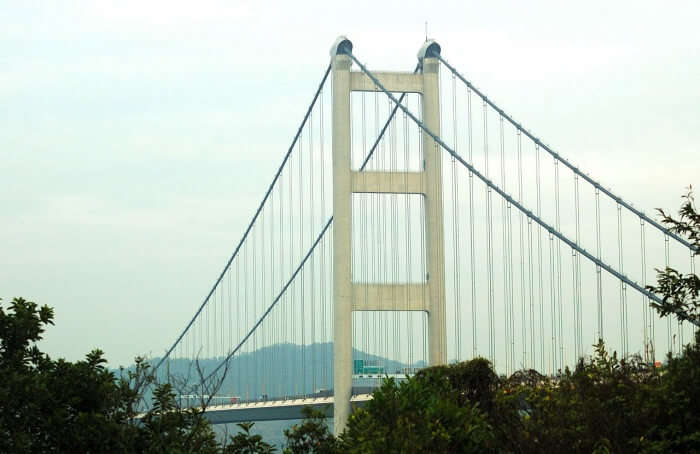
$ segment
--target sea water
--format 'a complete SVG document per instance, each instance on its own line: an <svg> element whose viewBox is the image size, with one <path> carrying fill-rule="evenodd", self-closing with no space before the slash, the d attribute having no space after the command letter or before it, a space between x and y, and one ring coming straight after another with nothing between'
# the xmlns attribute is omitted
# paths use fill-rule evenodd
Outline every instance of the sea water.
<svg viewBox="0 0 700 454"><path fill-rule="evenodd" d="M264 441L274 446L279 453L286 445L286 438L284 435L284 430L303 423L301 419L295 420L273 421L262 421L256 422L251 430L252 434L261 435ZM213 426L218 439L222 443L227 440L232 436L242 431L237 424L218 424ZM333 418L327 418L326 422L331 432L333 431Z"/></svg>

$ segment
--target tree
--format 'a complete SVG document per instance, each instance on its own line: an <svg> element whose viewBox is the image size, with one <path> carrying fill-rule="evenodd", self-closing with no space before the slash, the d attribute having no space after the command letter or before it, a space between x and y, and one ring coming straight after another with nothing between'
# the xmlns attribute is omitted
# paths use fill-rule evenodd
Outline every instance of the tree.
<svg viewBox="0 0 700 454"><path fill-rule="evenodd" d="M61 359L53 361L36 346L47 325L53 325L53 310L47 306L38 307L36 303L15 297L6 312L0 305L0 400L4 409L0 413L0 452L61 452L65 451L92 452L109 452L129 450L129 441L136 438L136 427L125 423L129 417L126 402L134 398L133 393L116 385L113 374L106 369L102 351L94 350L87 355L85 360L71 363Z"/></svg>
<svg viewBox="0 0 700 454"><path fill-rule="evenodd" d="M674 357L669 353L659 384L645 398L645 404L653 408L655 412L654 424L639 440L639 452L657 453L661 452L668 453L696 453L700 452L700 398L700 331L696 331L695 345L686 345L683 352L680 356Z"/></svg>
<svg viewBox="0 0 700 454"><path fill-rule="evenodd" d="M83 361L69 362L62 359L54 360L39 350L37 344L48 325L53 325L54 309L20 298L15 298L6 310L0 304L0 400L2 407L0 414L0 452L26 453L43 452L145 452L152 453L189 452L219 452L220 447L210 426L199 410L178 408L175 403L175 396L169 383L157 385L150 367L142 358L137 358L135 369L117 377L105 367L106 361L101 350L92 350ZM152 408L139 416L139 410L145 388L154 386Z"/></svg>
<svg viewBox="0 0 700 454"><path fill-rule="evenodd" d="M654 302L650 303L662 317L673 314L681 321L688 321L696 326L700 326L700 280L696 274L683 274L673 268L667 267L663 270L657 269L657 285L645 287L650 291L659 295L662 299L661 303ZM663 209L657 209L662 218L662 223L669 227L670 231L679 235L685 236L694 249L693 255L700 255L700 213L697 212L692 187L689 187L687 193L682 196L683 200L677 219L669 215Z"/></svg>
<svg viewBox="0 0 700 454"><path fill-rule="evenodd" d="M510 427L517 435L516 443L511 448L519 447L519 452L578 452L582 453L599 452L638 452L639 448L636 442L648 432L658 419L650 399L651 391L658 387L660 377L654 368L645 363L638 357L619 359L615 353L609 354L602 342L594 346L596 352L591 359L580 359L573 371L566 369L555 379L544 377L537 383L516 384L510 381L501 394L504 403L509 402L522 410L519 425Z"/></svg>
<svg viewBox="0 0 700 454"><path fill-rule="evenodd" d="M476 382L483 385L483 380L463 380L465 365L458 365L430 368L415 376L399 382L391 378L384 381L383 385L373 393L373 399L367 402L364 408L356 409L351 415L346 430L340 437L340 452L361 453L379 453L458 452L465 453L494 452L494 436L486 416L477 403L470 400L461 384ZM493 373L489 366L489 374Z"/></svg>
<svg viewBox="0 0 700 454"><path fill-rule="evenodd" d="M263 441L262 437L259 435L253 435L249 432L255 424L251 422L237 423L237 426L242 429L238 434L231 436L229 444L224 448L223 452L233 454L262 454L273 453L275 450L273 446Z"/></svg>
<svg viewBox="0 0 700 454"><path fill-rule="evenodd" d="M166 383L155 388L153 399L153 407L140 419L143 426L138 447L147 452L164 454L173 452L192 453L219 453L219 445L216 440L215 434L202 414L202 410L194 408L182 409L178 408L175 401L175 395L170 384Z"/></svg>
<svg viewBox="0 0 700 454"><path fill-rule="evenodd" d="M325 420L326 414L320 410L315 410L311 407L304 407L302 410L304 417L302 424L293 426L291 429L285 429L284 434L287 439L287 445L284 451L285 454L303 454L307 453L322 454L330 454L338 452L338 443L335 437L329 430Z"/></svg>

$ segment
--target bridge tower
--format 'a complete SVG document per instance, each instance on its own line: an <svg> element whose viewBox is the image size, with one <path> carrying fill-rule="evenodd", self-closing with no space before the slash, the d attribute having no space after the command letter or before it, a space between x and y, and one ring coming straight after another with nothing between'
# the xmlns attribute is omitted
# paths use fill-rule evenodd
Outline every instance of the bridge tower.
<svg viewBox="0 0 700 454"><path fill-rule="evenodd" d="M333 245L334 283L334 430L337 435L345 428L351 409L350 401L352 390L352 311L392 311L409 303L406 310L427 312L428 322L429 350L429 365L446 364L446 324L441 151L440 147L427 133L422 135L424 165L419 172L364 171L364 175L351 169L351 123L350 96L352 91L379 91L372 80L361 71L352 71L352 43L341 35L331 47L333 88L332 99L333 205L334 227ZM351 267L352 229L352 193L385 193L418 194L423 196L425 213L427 276L422 284L368 284L362 286L362 292L352 290L357 284L352 282ZM373 72L374 76L391 92L422 94L423 123L439 136L440 131L439 80L439 59L440 47L435 41L427 41L420 49L418 56L423 71L417 73L395 72ZM368 299L353 299L354 294L370 294Z"/></svg>

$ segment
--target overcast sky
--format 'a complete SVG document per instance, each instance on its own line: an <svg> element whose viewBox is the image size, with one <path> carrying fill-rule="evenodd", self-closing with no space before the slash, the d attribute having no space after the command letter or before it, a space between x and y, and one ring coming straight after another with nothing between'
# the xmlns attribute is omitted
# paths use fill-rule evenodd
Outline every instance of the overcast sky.
<svg viewBox="0 0 700 454"><path fill-rule="evenodd" d="M677 208L684 186L700 184L700 3L691 1L657 2L558 2L350 2L142 1L0 1L0 295L6 303L18 295L56 308L56 326L47 333L43 348L52 355L76 360L96 346L105 350L111 365L128 364L135 355L161 353L191 316L232 251L290 141L327 64L329 46L340 33L352 39L357 57L374 69L411 70L428 21L428 34L442 45L443 55L489 96L560 153L648 213L656 207Z"/></svg>

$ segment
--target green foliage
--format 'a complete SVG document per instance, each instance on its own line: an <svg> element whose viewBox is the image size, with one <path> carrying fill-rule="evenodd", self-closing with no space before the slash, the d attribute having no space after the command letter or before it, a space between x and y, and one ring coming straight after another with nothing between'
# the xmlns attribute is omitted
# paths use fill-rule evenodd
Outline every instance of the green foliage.
<svg viewBox="0 0 700 454"><path fill-rule="evenodd" d="M696 274L685 275L670 267L661 270L657 269L657 285L645 287L650 291L659 295L662 299L661 303L654 302L650 303L659 313L662 317L671 314L675 314L679 321L688 321L700 327L700 280ZM695 249L694 255L700 254L700 214L696 209L692 187L688 187L688 191L683 197L684 201L678 213L677 219L667 214L661 209L657 210L662 217L662 222L668 227L670 231L679 235L685 236Z"/></svg>
<svg viewBox="0 0 700 454"><path fill-rule="evenodd" d="M491 428L477 403L467 400L460 385L467 383L483 385L484 381L478 379L473 381L463 373L466 366L458 365L427 369L420 374L398 383L392 379L387 379L379 389L374 392L372 400L368 401L365 408L355 410L351 416L346 430L341 436L341 451L346 452L408 452L488 452L492 450L494 440Z"/></svg>
<svg viewBox="0 0 700 454"><path fill-rule="evenodd" d="M155 386L153 408L137 421L137 410L144 387L155 383L147 362L137 357L136 368L118 379L106 368L102 350L92 350L84 360L73 363L62 359L54 360L39 350L37 345L47 325L53 324L53 309L16 297L6 310L0 304L0 401L3 407L0 416L0 452L24 453L47 452L142 452L150 453L193 452L218 452L219 446L208 422L195 410L181 410L176 407L173 393L169 384Z"/></svg>
<svg viewBox="0 0 700 454"><path fill-rule="evenodd" d="M214 453L219 452L219 446L208 422L202 416L201 412L196 409L180 409L176 406L175 397L170 384L166 383L156 387L153 396L153 405L151 410L145 414L141 421L143 426L140 432L139 448L151 453L169 453L173 452L184 453Z"/></svg>
<svg viewBox="0 0 700 454"><path fill-rule="evenodd" d="M686 347L682 357L668 358L666 367L659 370L645 363L638 357L620 359L599 341L591 358L581 359L573 371L567 369L556 378L545 377L534 371L519 371L507 379L497 377L488 361L480 358L459 364L429 368L404 382L387 379L366 406L353 412L346 430L340 437L339 452L377 453L382 452L493 452L516 453L565 452L582 453L700 453L700 360L700 333L694 345Z"/></svg>
<svg viewBox="0 0 700 454"><path fill-rule="evenodd" d="M56 451L100 452L121 451L127 448L123 440L128 440L132 427L124 424L128 416L118 404L125 398L121 389L114 384L114 376L104 367L105 361L100 350L94 350L87 355L85 360L72 363L62 360L54 361L39 350L36 344L41 338L46 326L53 324L53 310L45 305L39 308L36 303L15 297L7 311L0 305L0 400L4 409L0 413L0 452L33 452Z"/></svg>
<svg viewBox="0 0 700 454"><path fill-rule="evenodd" d="M275 451L273 446L263 441L261 435L253 435L249 432L255 424L251 422L243 422L236 425L242 430L237 435L231 436L229 445L224 448L223 452L227 453L246 454L262 454L271 453Z"/></svg>
<svg viewBox="0 0 700 454"><path fill-rule="evenodd" d="M326 415L323 411L315 410L310 407L305 407L302 411L304 415L304 419L301 425L292 427L291 429L285 429L284 434L287 439L287 445L283 452L286 454L302 454L306 453L323 454L330 454L338 452L338 444L336 439L329 430L325 420Z"/></svg>
<svg viewBox="0 0 700 454"><path fill-rule="evenodd" d="M422 370L417 375L418 380L430 387L435 387L440 390L454 394L458 404L463 405L470 403L477 405L482 410L489 414L493 409L493 398L500 380L493 370L489 361L483 358L476 358L472 360L447 366L437 366Z"/></svg>
<svg viewBox="0 0 700 454"><path fill-rule="evenodd" d="M629 453L646 452L700 452L700 418L695 410L700 403L700 350L697 345L686 347L685 353L679 358L668 358L668 365L660 371L643 362L638 356L619 360L615 353L609 354L601 341L595 348L595 355L587 360L580 360L573 372L568 370L555 379L544 377L537 383L519 384L507 381L497 396L497 406L518 410L519 417L501 426L501 433L508 432L512 434L512 438L499 437L503 452L573 452L578 453L601 452Z"/></svg>
<svg viewBox="0 0 700 454"><path fill-rule="evenodd" d="M640 452L656 453L661 452L672 452L683 453L700 452L700 377L700 331L696 332L695 344L686 346L682 355L674 358L669 355L661 376L659 385L652 389L648 389L649 397L645 404L653 410L654 423L639 441Z"/></svg>
<svg viewBox="0 0 700 454"><path fill-rule="evenodd" d="M504 389L503 396L517 396L522 400L520 406L522 414L518 445L527 447L527 452L603 452L607 449L613 452L630 452L626 448L635 435L649 425L640 409L644 406L644 390L647 384L653 384L658 378L654 370L634 357L631 361L619 360L615 354L609 355L601 341L595 348L596 354L588 361L580 360L573 373L567 369L558 379L545 379L536 386L523 386Z"/></svg>

